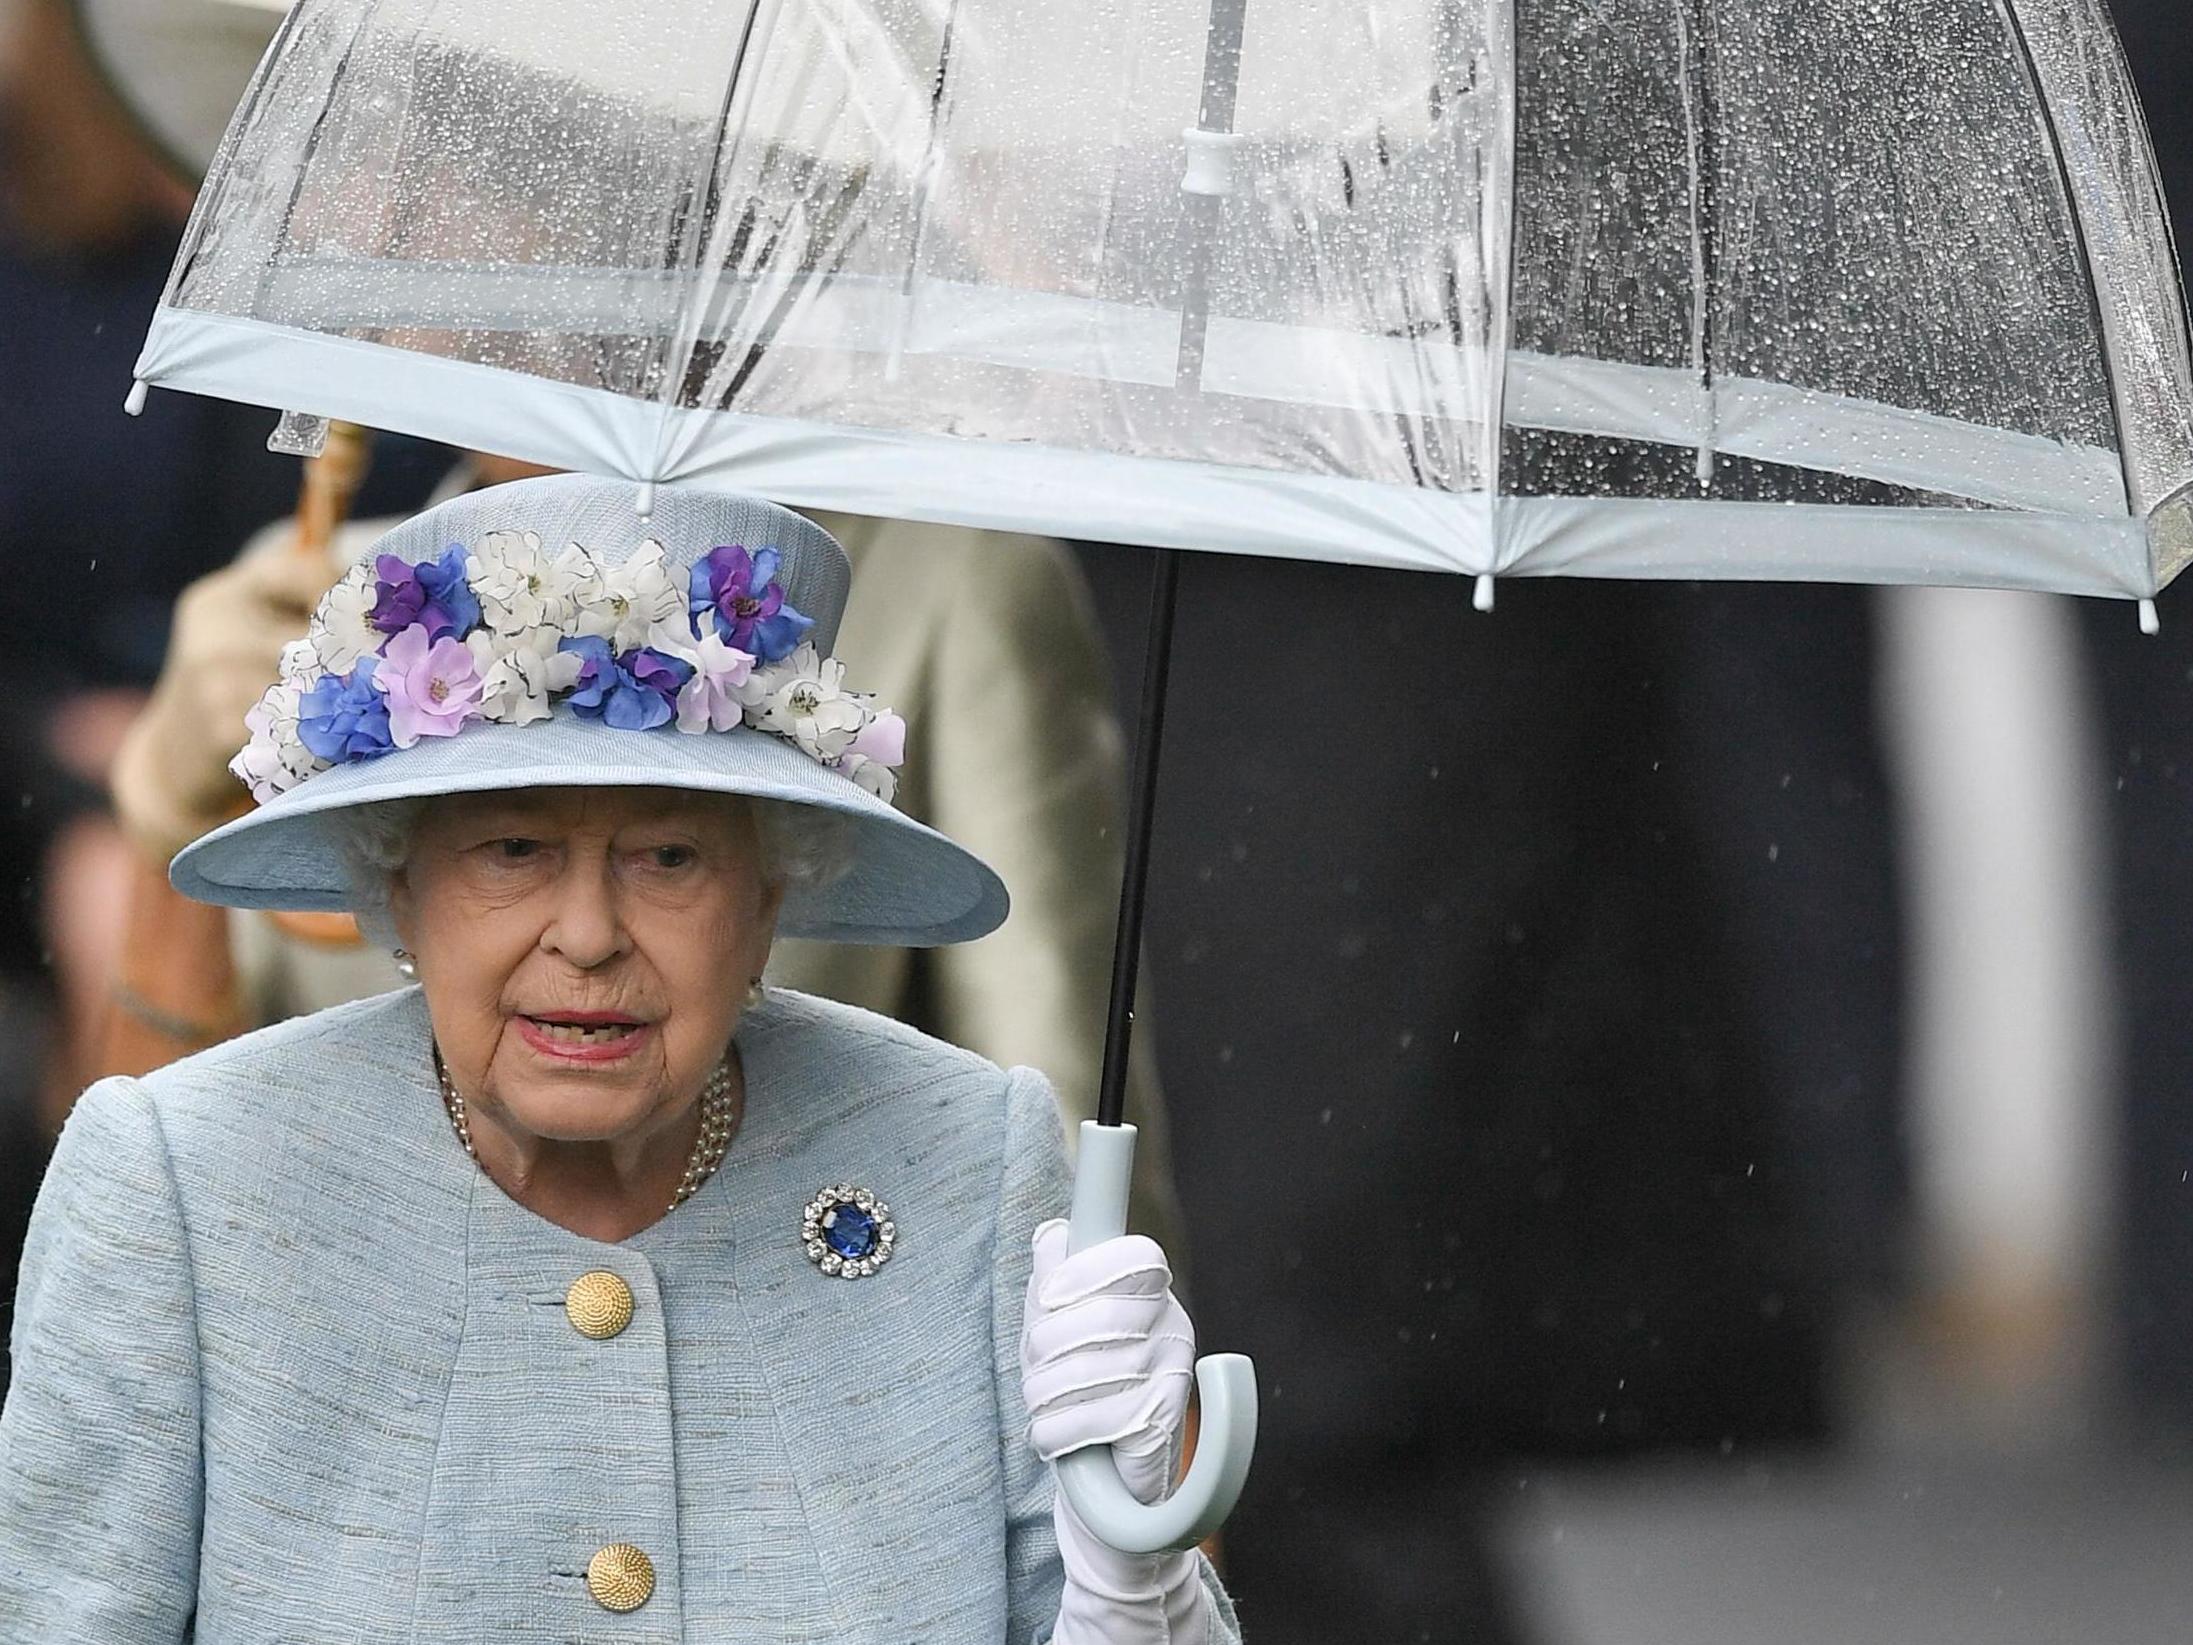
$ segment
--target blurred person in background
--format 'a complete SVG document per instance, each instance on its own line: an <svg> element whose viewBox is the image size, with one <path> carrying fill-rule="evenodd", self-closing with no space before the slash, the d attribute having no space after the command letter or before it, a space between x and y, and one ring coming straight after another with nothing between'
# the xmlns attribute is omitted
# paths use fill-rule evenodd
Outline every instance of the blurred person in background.
<svg viewBox="0 0 2193 1645"><path fill-rule="evenodd" d="M2193 896L2193 850L2187 849L2193 806L2193 604L2165 596L2160 635L2141 642L2111 602L2082 602L2103 721L2102 784L2116 884L2112 910L2123 1046L2124 1099L2118 1140L2117 1311L2128 1386L2137 1407L2181 1433L2193 1418L2193 1171L2193 967L2186 963ZM2193 244L2193 109L2184 92L2193 71L2193 38L2180 0L2110 0L2140 90L2181 250Z"/></svg>
<svg viewBox="0 0 2193 1645"><path fill-rule="evenodd" d="M105 1003L132 855L108 816L103 784L116 746L160 667L172 601L192 579L227 561L238 542L294 504L298 466L267 451L265 413L196 397L163 396L134 421L119 411L142 334L164 282L196 183L151 141L90 59L72 9L60 0L0 0L0 573L26 613L0 666L0 856L0 1006L10 1024L30 1023L0 1075L0 1129L31 1138L48 1133L83 1077L82 1054ZM430 486L434 459L410 443L385 454L370 503L383 511L412 506ZM11 1274L27 1200L0 1183L0 1266ZM66 586L70 595L47 607L40 590Z"/></svg>
<svg viewBox="0 0 2193 1645"><path fill-rule="evenodd" d="M5 807L8 967L21 980L51 951L63 1022L81 1022L94 1007L95 951L113 925L120 839L103 822L100 792L114 745L158 667L168 606L187 581L223 559L223 542L282 512L294 491L294 466L263 452L265 418L222 405L168 404L133 424L118 416L116 385L125 386L142 330L159 294L193 190L141 138L82 51L67 8L56 0L9 0L0 13L0 313L0 575L26 591L65 569L90 585L82 603L26 628L0 667L10 711L0 723L0 789L18 802Z"/></svg>

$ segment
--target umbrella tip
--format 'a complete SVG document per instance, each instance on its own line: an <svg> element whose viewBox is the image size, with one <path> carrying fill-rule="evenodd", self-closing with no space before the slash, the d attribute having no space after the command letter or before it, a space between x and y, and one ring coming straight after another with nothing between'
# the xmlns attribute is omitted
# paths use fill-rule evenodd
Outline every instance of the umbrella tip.
<svg viewBox="0 0 2193 1645"><path fill-rule="evenodd" d="M1473 603L1476 610L1483 613L1490 613L1495 607L1495 579L1491 573L1478 575L1475 583Z"/></svg>
<svg viewBox="0 0 2193 1645"><path fill-rule="evenodd" d="M145 406L148 393L148 384L141 377L134 380L124 402L124 409L127 415L134 417L141 414Z"/></svg>
<svg viewBox="0 0 2193 1645"><path fill-rule="evenodd" d="M636 511L640 520L645 521L651 518L655 502L656 486L654 481L650 480L640 484L636 501Z"/></svg>
<svg viewBox="0 0 2193 1645"><path fill-rule="evenodd" d="M2159 615L2155 601L2150 598L2139 601L2139 622L2142 633L2149 636L2157 635L2160 631Z"/></svg>

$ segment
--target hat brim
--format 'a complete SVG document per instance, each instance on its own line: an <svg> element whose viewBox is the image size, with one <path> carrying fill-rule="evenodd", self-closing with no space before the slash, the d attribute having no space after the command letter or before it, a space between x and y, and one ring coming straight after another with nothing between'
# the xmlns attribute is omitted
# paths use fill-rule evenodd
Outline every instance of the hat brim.
<svg viewBox="0 0 2193 1645"><path fill-rule="evenodd" d="M423 740L410 749L329 769L193 843L176 857L169 872L176 889L199 901L248 909L350 911L355 899L341 845L339 813L364 805L439 796L556 787L649 787L743 796L819 808L850 820L852 866L830 884L788 887L777 926L781 936L856 944L936 946L979 938L1003 923L1009 900L999 877L974 855L776 737L742 727L727 732L623 731L561 709L550 719L523 727L475 723L453 737Z"/></svg>

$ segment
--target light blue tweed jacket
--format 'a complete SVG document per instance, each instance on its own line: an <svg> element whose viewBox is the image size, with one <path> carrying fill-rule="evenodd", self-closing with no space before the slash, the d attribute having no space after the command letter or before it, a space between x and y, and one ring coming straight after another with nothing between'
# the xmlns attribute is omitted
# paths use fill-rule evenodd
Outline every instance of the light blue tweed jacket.
<svg viewBox="0 0 2193 1645"><path fill-rule="evenodd" d="M86 1094L65 1132L34 1218L12 1331L17 1379L0 1422L0 1642L10 1645L366 1645L405 1641L759 1645L779 1641L1015 1645L1047 1634L1060 1592L1047 1470L1027 1451L1017 1339L1033 1227L1064 1204L1063 1143L1050 1089L871 1015L780 991L741 1025L749 1113L725 1164L692 1201L626 1243L600 1244L539 1219L502 1194L457 1147L432 1082L426 1010L410 989L272 1028L140 1080L107 1080ZM849 1180L889 1201L900 1233L893 1263L849 1283L811 1267L797 1238L801 1208L819 1188ZM608 1341L580 1336L563 1311L569 1282L597 1268L621 1275L637 1299L633 1323ZM657 1588L638 1610L612 1614L590 1597L584 1570L597 1548L622 1541L651 1556ZM1232 1615L1206 1571L1227 1638Z"/></svg>

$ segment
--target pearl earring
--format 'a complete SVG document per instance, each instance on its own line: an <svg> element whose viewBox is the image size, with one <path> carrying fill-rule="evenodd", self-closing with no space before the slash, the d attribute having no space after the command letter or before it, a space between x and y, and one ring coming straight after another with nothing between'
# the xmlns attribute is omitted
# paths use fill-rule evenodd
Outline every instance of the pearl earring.
<svg viewBox="0 0 2193 1645"><path fill-rule="evenodd" d="M744 997L744 1007L749 1010L757 1009L763 1005L766 999L766 991L762 980L759 976L752 978Z"/></svg>
<svg viewBox="0 0 2193 1645"><path fill-rule="evenodd" d="M418 973L416 958L406 949L398 948L393 953L393 963L397 972L407 980L416 980Z"/></svg>

